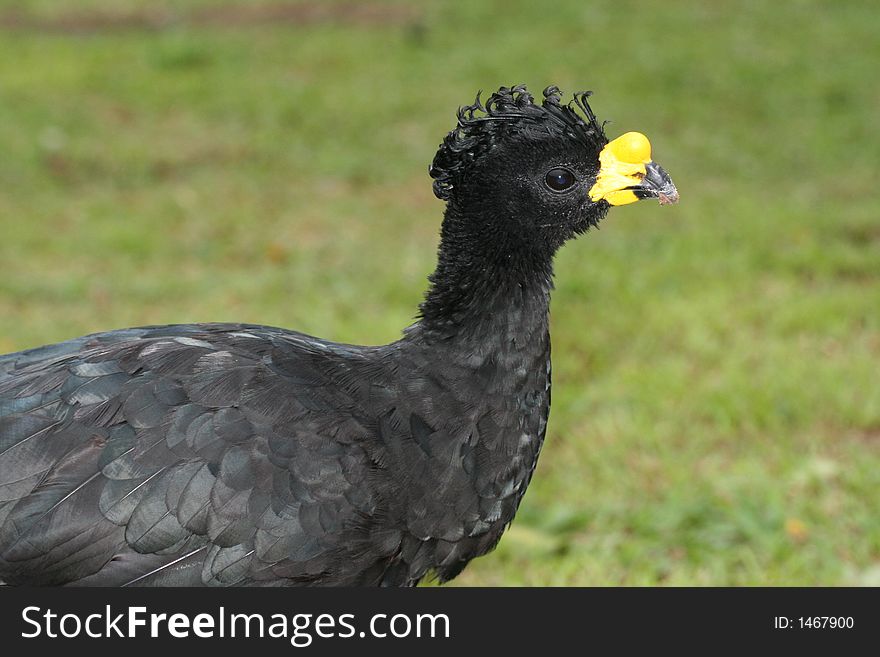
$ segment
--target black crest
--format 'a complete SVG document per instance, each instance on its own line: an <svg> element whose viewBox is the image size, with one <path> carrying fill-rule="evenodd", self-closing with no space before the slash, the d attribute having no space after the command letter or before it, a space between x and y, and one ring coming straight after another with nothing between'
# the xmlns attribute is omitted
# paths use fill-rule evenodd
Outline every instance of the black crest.
<svg viewBox="0 0 880 657"><path fill-rule="evenodd" d="M602 126L597 120L587 101L592 92L588 91L576 93L568 104L561 104L562 92L554 85L543 90L544 102L538 106L524 85L502 87L489 98L483 107L479 92L474 103L459 108L457 126L445 137L428 171L434 180L433 189L436 197L447 200L456 180L472 163L499 143L502 136L511 132L548 131L580 140L588 147L599 151L608 142Z"/></svg>

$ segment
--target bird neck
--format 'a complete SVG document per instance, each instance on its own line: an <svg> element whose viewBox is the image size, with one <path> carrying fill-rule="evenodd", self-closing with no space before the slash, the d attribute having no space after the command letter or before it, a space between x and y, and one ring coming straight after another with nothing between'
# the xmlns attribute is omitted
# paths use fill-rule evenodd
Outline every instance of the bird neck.
<svg viewBox="0 0 880 657"><path fill-rule="evenodd" d="M513 231L492 230L494 222L468 218L451 207L448 211L442 228L437 268L429 278L431 285L420 308L420 333L429 341L472 340L481 338L495 342L503 335L510 333L523 337L546 336L549 319L549 306L553 272L553 253L529 243L526 236L520 237Z"/></svg>
<svg viewBox="0 0 880 657"><path fill-rule="evenodd" d="M468 481L468 485L445 485L432 492L438 515L444 517L445 510L471 505L478 517L475 522L464 527L459 549L470 558L490 550L513 519L537 463L546 430L550 400L550 373L549 304L552 285L552 253L542 256L524 242L508 239L504 244L493 240L493 236L456 231L447 214L441 238L437 268L430 278L432 284L421 307L422 320L408 330L399 353L405 362L419 368L412 390L419 391L417 406L425 423L436 430L430 439L437 454L449 454L436 465L446 482ZM452 578L467 559L437 569L442 580ZM438 526L435 535L449 541L449 532ZM421 380L431 381L434 387L417 386Z"/></svg>

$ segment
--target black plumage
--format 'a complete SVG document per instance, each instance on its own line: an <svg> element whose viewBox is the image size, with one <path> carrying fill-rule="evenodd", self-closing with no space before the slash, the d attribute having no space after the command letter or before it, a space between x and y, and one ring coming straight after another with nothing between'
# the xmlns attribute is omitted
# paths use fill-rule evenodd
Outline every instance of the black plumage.
<svg viewBox="0 0 880 657"><path fill-rule="evenodd" d="M393 344L371 347L337 344L274 327L225 324L179 325L118 330L0 357L0 579L7 584L62 585L413 585L432 572L444 581L456 576L470 560L492 549L512 519L532 475L544 437L550 402L550 351L548 313L554 252L568 239L598 223L608 209L607 201L592 202L587 191L599 168L598 153L608 141L581 94L573 107L561 104L557 89L549 88L538 105L523 87L499 89L482 108L479 102L460 111L457 128L444 140L431 168L436 194L447 201L437 265L418 320ZM580 182L564 194L547 187L545 172L561 166Z"/></svg>

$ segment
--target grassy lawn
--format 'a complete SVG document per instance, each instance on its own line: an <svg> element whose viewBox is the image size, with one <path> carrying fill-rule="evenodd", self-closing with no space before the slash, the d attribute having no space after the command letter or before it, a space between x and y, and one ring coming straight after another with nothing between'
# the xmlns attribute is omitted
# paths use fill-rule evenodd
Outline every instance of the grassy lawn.
<svg viewBox="0 0 880 657"><path fill-rule="evenodd" d="M655 7L630 0L530 2L392 2L285 4L87 0L76 3L0 1L0 353L123 326L200 321L241 321L284 326L350 343L390 342L411 321L433 263L442 204L433 197L426 169L457 108L482 90L526 81L537 94L545 85L596 90L593 106L611 136L633 129L645 132L682 193L682 204L668 209L649 203L615 209L602 227L563 249L553 304L554 390L547 444L517 520L494 553L471 564L454 585L880 585L880 219L877 192L880 22L875 2L665 2Z"/></svg>

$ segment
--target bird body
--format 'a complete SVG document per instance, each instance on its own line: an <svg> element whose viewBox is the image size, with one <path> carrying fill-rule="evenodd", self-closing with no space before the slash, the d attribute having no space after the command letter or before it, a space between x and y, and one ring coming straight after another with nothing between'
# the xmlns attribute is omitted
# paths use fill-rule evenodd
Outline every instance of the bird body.
<svg viewBox="0 0 880 657"><path fill-rule="evenodd" d="M0 393L3 397L1 472L16 475L4 478L0 507L2 567L6 583L61 584L71 580L93 585L156 584L258 584L281 577L296 583L352 584L414 584L432 569L449 579L474 555L491 549L512 517L535 463L546 423L549 376L546 350L526 345L535 360L527 364L501 345L465 352L446 344L440 369L418 330L390 346L362 347L335 344L280 329L241 325L190 325L116 331L0 358ZM512 377L502 376L497 363L506 356L520 371ZM521 417L520 406L537 411Z"/></svg>
<svg viewBox="0 0 880 657"><path fill-rule="evenodd" d="M555 190L568 180L557 165L574 177L595 183L599 152L607 141L587 106L585 119L558 103L558 92L549 88L541 108L522 87L494 93L481 117L474 115L479 102L459 112L459 125L441 146L432 169L437 195L448 200L436 269L419 318L396 343L377 346L343 345L278 328L233 324L174 325L112 331L0 357L0 579L7 584L64 585L413 585L433 572L442 582L455 577L470 560L492 550L511 521L531 479L544 438L550 406L550 345L548 323L553 254L565 240L597 223L610 202L591 199L585 184L562 196ZM527 173L549 168L547 188L535 189ZM572 160L575 146L587 152L583 166Z"/></svg>

